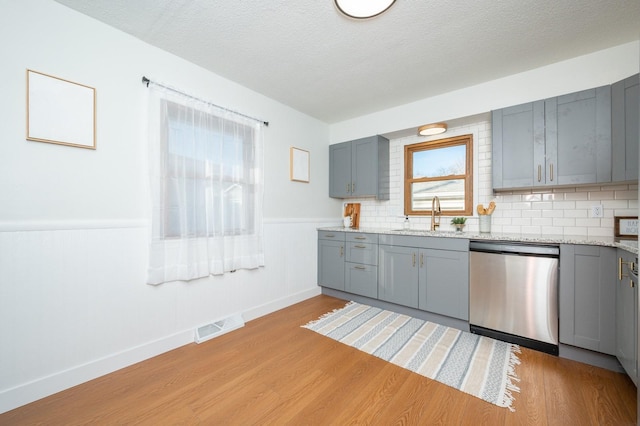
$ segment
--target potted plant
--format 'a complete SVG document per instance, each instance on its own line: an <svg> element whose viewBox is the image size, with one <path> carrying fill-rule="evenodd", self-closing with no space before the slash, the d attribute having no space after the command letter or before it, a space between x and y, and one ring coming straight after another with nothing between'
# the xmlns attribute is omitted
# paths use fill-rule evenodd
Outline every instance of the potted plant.
<svg viewBox="0 0 640 426"><path fill-rule="evenodd" d="M451 224L453 224L456 229L456 232L462 232L466 222L466 218L464 217L455 217L451 219Z"/></svg>

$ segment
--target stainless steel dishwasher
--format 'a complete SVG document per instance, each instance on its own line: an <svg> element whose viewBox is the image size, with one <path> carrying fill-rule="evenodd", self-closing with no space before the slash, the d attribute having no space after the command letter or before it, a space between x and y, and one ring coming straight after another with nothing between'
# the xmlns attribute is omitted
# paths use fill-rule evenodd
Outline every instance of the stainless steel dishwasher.
<svg viewBox="0 0 640 426"><path fill-rule="evenodd" d="M470 244L470 309L469 316L471 332L484 335L556 355L558 354L558 292L559 248L555 246L494 242L472 242Z"/></svg>

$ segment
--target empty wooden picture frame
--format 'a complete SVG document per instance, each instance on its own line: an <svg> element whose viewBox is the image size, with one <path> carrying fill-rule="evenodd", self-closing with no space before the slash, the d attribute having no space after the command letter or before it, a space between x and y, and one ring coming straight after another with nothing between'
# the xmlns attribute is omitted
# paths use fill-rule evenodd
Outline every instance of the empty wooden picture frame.
<svg viewBox="0 0 640 426"><path fill-rule="evenodd" d="M96 89L91 87L35 71L27 69L27 140L58 144L90 149L96 149Z"/></svg>
<svg viewBox="0 0 640 426"><path fill-rule="evenodd" d="M308 151L293 147L290 147L290 180L295 181L308 183L310 178L309 174L309 170L310 156Z"/></svg>
<svg viewBox="0 0 640 426"><path fill-rule="evenodd" d="M614 236L618 239L633 240L637 240L638 236L638 216L614 216Z"/></svg>

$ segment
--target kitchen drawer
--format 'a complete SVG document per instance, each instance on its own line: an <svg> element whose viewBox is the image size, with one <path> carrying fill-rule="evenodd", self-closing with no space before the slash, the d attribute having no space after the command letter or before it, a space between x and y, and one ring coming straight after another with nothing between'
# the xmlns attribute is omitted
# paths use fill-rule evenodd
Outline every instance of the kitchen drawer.
<svg viewBox="0 0 640 426"><path fill-rule="evenodd" d="M378 245L373 243L353 242L346 242L346 261L355 263L371 265L377 265L378 253Z"/></svg>
<svg viewBox="0 0 640 426"><path fill-rule="evenodd" d="M371 243L378 244L378 234L370 233L362 233L350 232L346 234L346 241L349 242Z"/></svg>
<svg viewBox="0 0 640 426"><path fill-rule="evenodd" d="M395 246L413 247L418 248L463 251L469 251L469 240L462 238L433 237L429 236L416 236L404 235L380 234L379 244Z"/></svg>
<svg viewBox="0 0 640 426"><path fill-rule="evenodd" d="M345 276L345 291L364 296L374 298L378 297L377 266L348 263L346 263Z"/></svg>
<svg viewBox="0 0 640 426"><path fill-rule="evenodd" d="M345 232L327 231L318 231L318 238L322 240L329 240L340 241L344 242L345 240Z"/></svg>

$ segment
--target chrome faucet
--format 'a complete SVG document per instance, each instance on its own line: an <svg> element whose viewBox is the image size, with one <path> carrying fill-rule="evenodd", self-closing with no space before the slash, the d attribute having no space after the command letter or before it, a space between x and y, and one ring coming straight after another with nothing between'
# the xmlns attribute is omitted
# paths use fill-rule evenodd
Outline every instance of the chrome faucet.
<svg viewBox="0 0 640 426"><path fill-rule="evenodd" d="M431 231L436 231L438 227L439 229L440 223L441 209L440 205L440 201L438 197L434 196L432 200L431 219Z"/></svg>

